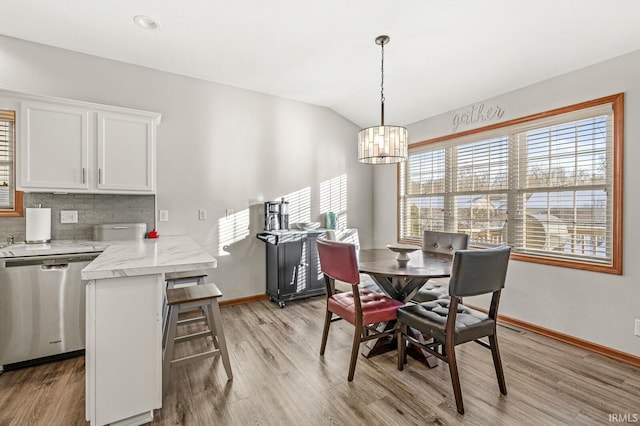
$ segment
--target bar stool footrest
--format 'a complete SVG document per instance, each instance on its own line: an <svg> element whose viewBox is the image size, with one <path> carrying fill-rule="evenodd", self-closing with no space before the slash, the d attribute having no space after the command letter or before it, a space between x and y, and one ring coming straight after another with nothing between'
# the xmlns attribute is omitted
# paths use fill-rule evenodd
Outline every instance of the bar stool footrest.
<svg viewBox="0 0 640 426"><path fill-rule="evenodd" d="M216 356L220 354L220 349L216 349L209 351L191 355L180 358L175 359L171 361L171 367L183 365L193 361L212 357Z"/></svg>
<svg viewBox="0 0 640 426"><path fill-rule="evenodd" d="M183 342L197 338L205 337L207 336L211 337L211 332L208 328L207 330L199 332L192 333L187 335L176 337L174 340L175 343L178 343Z"/></svg>
<svg viewBox="0 0 640 426"><path fill-rule="evenodd" d="M198 322L204 321L208 320L203 316L197 316L199 317L188 318L176 321L178 326L183 325L187 325Z"/></svg>

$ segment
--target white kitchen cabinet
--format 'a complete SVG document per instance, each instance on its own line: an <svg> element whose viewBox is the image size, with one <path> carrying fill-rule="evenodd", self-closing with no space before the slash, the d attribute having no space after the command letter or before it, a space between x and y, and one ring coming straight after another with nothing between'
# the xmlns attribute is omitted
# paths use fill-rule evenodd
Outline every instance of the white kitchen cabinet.
<svg viewBox="0 0 640 426"><path fill-rule="evenodd" d="M86 391L86 418L93 426L108 423L113 426L142 424L153 420L153 410L160 408L162 404L162 324L163 301L166 273L205 270L217 267L217 261L203 248L185 236L163 236L163 238L112 242L100 256L81 271L81 278L87 283L86 296L86 348L85 357Z"/></svg>
<svg viewBox="0 0 640 426"><path fill-rule="evenodd" d="M155 158L156 128L161 116L156 113L68 100L53 100L45 102L29 99L21 102L20 129L18 144L18 189L29 192L125 193L154 193L156 177Z"/></svg>
<svg viewBox="0 0 640 426"><path fill-rule="evenodd" d="M21 106L19 143L18 145L20 161L18 165L19 177L19 189L69 190L88 191L89 187L88 169L89 165L89 113L86 109L71 106L34 102L23 102Z"/></svg>
<svg viewBox="0 0 640 426"><path fill-rule="evenodd" d="M113 113L97 113L98 127L97 142L98 180L97 184L99 190L152 192L155 188L154 154L155 142L155 128L154 121L147 117Z"/></svg>
<svg viewBox="0 0 640 426"><path fill-rule="evenodd" d="M162 274L92 280L87 284L86 299L86 402L86 418L93 425L143 424L153 420L153 410L161 407L162 403L162 283Z"/></svg>

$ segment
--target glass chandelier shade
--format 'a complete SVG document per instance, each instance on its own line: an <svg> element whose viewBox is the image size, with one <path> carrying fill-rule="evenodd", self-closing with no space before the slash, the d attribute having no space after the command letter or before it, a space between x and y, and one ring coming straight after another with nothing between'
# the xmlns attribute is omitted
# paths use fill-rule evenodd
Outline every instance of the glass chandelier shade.
<svg viewBox="0 0 640 426"><path fill-rule="evenodd" d="M358 134L358 160L363 163L372 164L389 164L401 162L406 160L408 153L408 133L406 128L398 126L381 125L367 128L360 130Z"/></svg>
<svg viewBox="0 0 640 426"><path fill-rule="evenodd" d="M376 44L381 46L381 125L370 127L360 130L358 134L358 160L363 163L372 164L390 164L405 161L408 155L408 131L405 127L384 124L384 45L388 43L390 39L387 35L380 35L375 40Z"/></svg>

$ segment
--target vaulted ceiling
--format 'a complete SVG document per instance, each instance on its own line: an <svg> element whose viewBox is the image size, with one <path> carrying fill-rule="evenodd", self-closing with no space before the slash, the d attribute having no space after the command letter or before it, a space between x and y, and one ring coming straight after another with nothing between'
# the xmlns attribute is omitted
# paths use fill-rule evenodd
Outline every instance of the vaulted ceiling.
<svg viewBox="0 0 640 426"><path fill-rule="evenodd" d="M44 44L328 107L362 127L378 124L380 97L380 47L373 42L377 35L388 34L392 39L385 49L385 122L404 125L620 55L640 49L640 0L445 0L386 0L187 0L66 0L52 1L28 0L2 1L0 17L0 34ZM157 31L146 30L134 25L135 15L151 16L159 25Z"/></svg>

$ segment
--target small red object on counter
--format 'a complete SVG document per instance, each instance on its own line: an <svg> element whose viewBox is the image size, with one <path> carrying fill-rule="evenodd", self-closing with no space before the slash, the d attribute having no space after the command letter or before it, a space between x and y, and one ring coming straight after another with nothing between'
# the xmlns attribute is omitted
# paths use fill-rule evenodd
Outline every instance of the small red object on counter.
<svg viewBox="0 0 640 426"><path fill-rule="evenodd" d="M157 232L154 227L148 234L147 238L158 238L159 236L158 232Z"/></svg>

